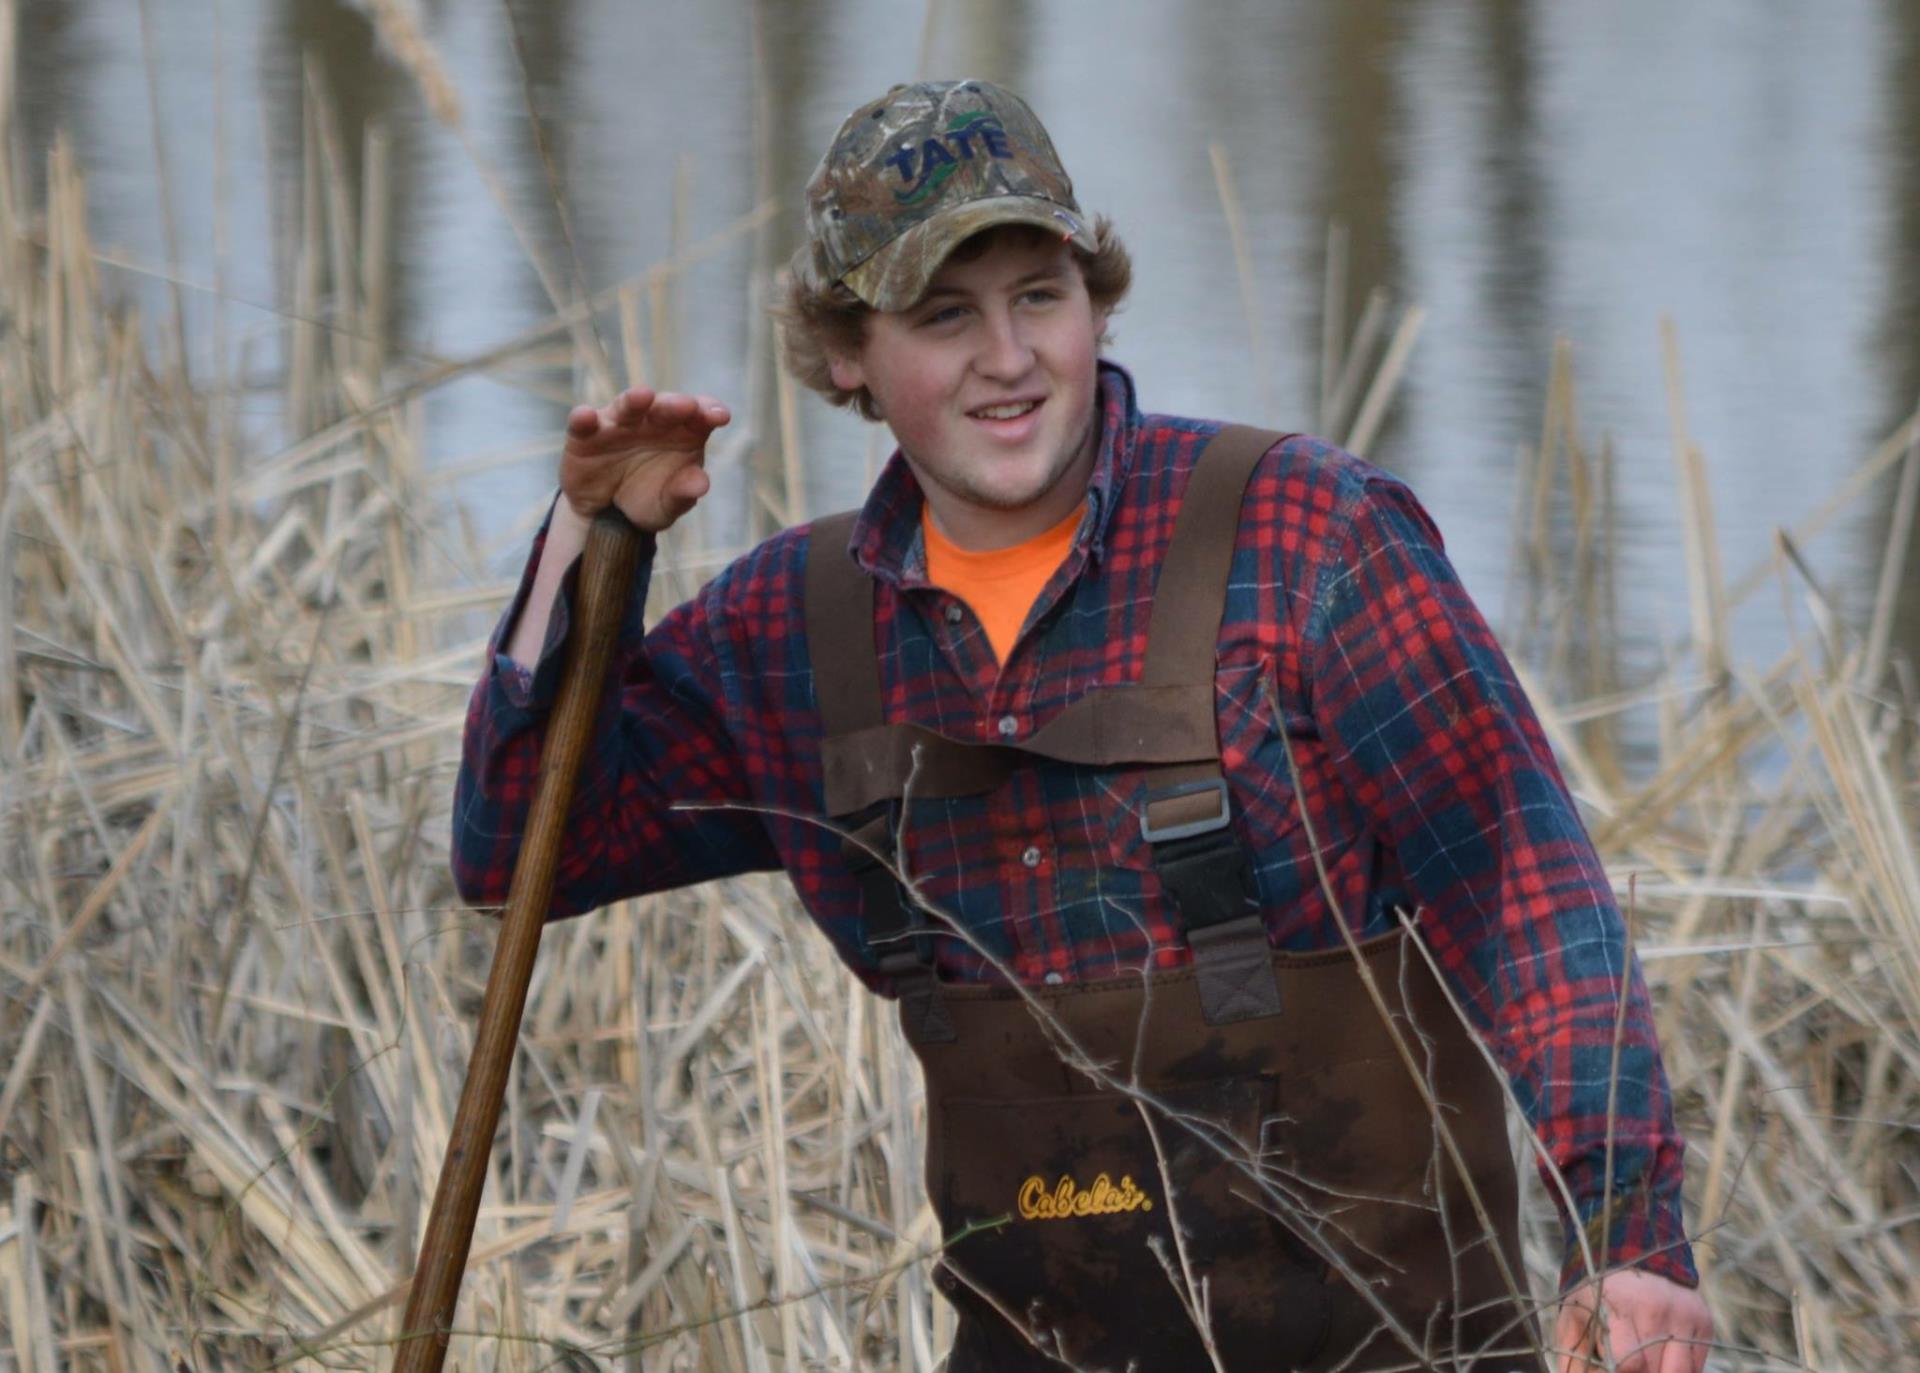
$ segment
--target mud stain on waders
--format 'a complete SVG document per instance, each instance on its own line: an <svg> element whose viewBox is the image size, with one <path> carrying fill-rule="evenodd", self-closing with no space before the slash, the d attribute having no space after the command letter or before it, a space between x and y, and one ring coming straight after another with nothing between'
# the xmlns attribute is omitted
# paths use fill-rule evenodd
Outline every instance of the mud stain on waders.
<svg viewBox="0 0 1920 1373"><path fill-rule="evenodd" d="M1157 974L1148 995L1137 978L1056 988L942 987L954 1039L913 1045L928 1082L928 1188L950 1243L935 1280L962 1315L949 1373L991 1369L1211 1369L1184 1283L1205 1291L1212 1343L1226 1369L1421 1367L1538 1368L1527 1301L1513 1302L1494 1250L1518 1277L1517 1188L1505 1131L1502 1091L1406 936L1394 934L1364 944L1362 952L1393 1009L1396 1028L1431 1066L1426 1076L1497 1233L1485 1236L1416 1086L1347 953L1273 956L1282 1014L1218 1027L1205 1024L1191 971ZM1033 1178L1071 1181L1130 1179L1139 1204L1028 1218L1019 1200ZM1172 1241L1176 1222L1185 1238L1185 1263ZM1074 1064L1107 1065L1096 1077Z"/></svg>

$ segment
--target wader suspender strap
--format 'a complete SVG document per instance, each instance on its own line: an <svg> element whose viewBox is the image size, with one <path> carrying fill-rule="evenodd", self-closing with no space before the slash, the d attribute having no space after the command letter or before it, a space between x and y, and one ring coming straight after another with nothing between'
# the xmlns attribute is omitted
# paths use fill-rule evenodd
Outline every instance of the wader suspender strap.
<svg viewBox="0 0 1920 1373"><path fill-rule="evenodd" d="M876 853L894 857L895 804L911 788L915 797L948 798L990 791L1027 755L1094 767L1143 766L1153 773L1139 818L1163 887L1176 907L1194 957L1204 1017L1211 1025L1276 1013L1280 1002L1245 851L1231 829L1227 788L1220 768L1214 708L1216 646L1244 488L1258 459L1285 435L1230 425L1215 436L1195 462L1156 585L1140 682L1090 691L1016 747L953 739L920 726L883 723L872 579L847 554L855 512L817 520L810 533L804 607L823 729L822 765L827 811L853 833L842 851L861 889L867 935L907 1009L907 1023L932 1041L951 1039L952 1025L939 1003L925 913L909 901Z"/></svg>
<svg viewBox="0 0 1920 1373"><path fill-rule="evenodd" d="M1176 906L1195 962L1203 1017L1210 1026L1279 1013L1281 1007L1269 946L1246 850L1230 826L1229 796L1215 740L1210 758L1202 765L1161 769L1142 806L1141 824L1163 887ZM1241 426L1222 428L1195 462L1156 584L1140 685L1146 690L1178 683L1204 686L1209 728L1215 724L1212 701L1217 644L1245 486L1260 457L1284 436Z"/></svg>
<svg viewBox="0 0 1920 1373"><path fill-rule="evenodd" d="M875 582L853 560L847 551L858 512L849 511L816 520L810 533L804 592L810 657L823 731L823 773L831 770L826 760L846 757L845 740L863 735L872 739L883 718L880 675L875 644ZM850 806L842 788L827 784L827 812L849 831L841 846L842 857L858 885L869 946L877 950L879 969L894 981L913 1037L920 1042L952 1042L956 1033L938 993L926 911L908 897L893 873L897 845L893 802L900 793L882 790Z"/></svg>

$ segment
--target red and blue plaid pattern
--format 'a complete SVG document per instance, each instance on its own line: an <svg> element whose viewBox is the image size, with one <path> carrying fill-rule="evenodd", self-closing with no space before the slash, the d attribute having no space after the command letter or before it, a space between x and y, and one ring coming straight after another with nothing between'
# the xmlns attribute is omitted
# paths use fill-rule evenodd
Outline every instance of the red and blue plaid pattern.
<svg viewBox="0 0 1920 1373"><path fill-rule="evenodd" d="M1249 852L1274 947L1316 950L1392 928L1395 907L1412 910L1449 983L1498 1058L1591 1229L1606 1196L1607 1124L1621 971L1631 977L1613 1099L1611 1238L1596 1257L1696 1282L1679 1207L1682 1158L1645 988L1626 952L1623 920L1539 725L1496 641L1458 580L1429 517L1402 483L1323 441L1298 436L1267 453L1247 486L1218 644L1217 723L1236 826ZM573 915L625 897L753 870L785 868L807 910L858 976L885 993L835 834L796 816L821 814L820 737L801 596L810 531L800 526L753 549L643 636L644 570L598 739L581 772L553 915ZM1127 373L1102 363L1100 453L1075 546L1036 603L1007 662L997 662L972 611L926 581L916 481L896 453L855 525L854 554L879 582L878 627L885 716L992 743L1024 738L1089 688L1138 678L1156 575L1192 462L1218 424L1138 413ZM985 979L996 961L1026 981L1092 979L1189 961L1138 822L1144 775L1035 762L987 797L910 801L903 826L910 875L960 932L936 940L943 978ZM461 893L477 905L503 902L526 816L567 620L563 601L534 674L500 656L473 694L455 806L453 866ZM494 643L502 644L531 582L539 546ZM1308 815L1335 902L1327 901L1308 836ZM1570 1232L1565 1278L1582 1274ZM677 801L758 809L675 809Z"/></svg>

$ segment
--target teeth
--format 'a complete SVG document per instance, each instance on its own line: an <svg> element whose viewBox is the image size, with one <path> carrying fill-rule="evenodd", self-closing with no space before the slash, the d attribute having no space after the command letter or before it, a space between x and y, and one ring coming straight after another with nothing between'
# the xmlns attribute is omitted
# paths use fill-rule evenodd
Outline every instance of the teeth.
<svg viewBox="0 0 1920 1373"><path fill-rule="evenodd" d="M973 412L978 417L997 420L1013 419L1025 414L1035 407L1035 403L1023 402L1004 405L987 407Z"/></svg>

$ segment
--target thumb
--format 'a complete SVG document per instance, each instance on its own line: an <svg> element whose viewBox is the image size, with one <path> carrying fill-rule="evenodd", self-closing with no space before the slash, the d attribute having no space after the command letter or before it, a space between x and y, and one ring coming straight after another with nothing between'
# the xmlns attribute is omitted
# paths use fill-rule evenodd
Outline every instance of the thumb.
<svg viewBox="0 0 1920 1373"><path fill-rule="evenodd" d="M686 514L711 489L711 479L699 464L691 464L674 473L662 493L662 504L665 508L664 513L674 521Z"/></svg>

